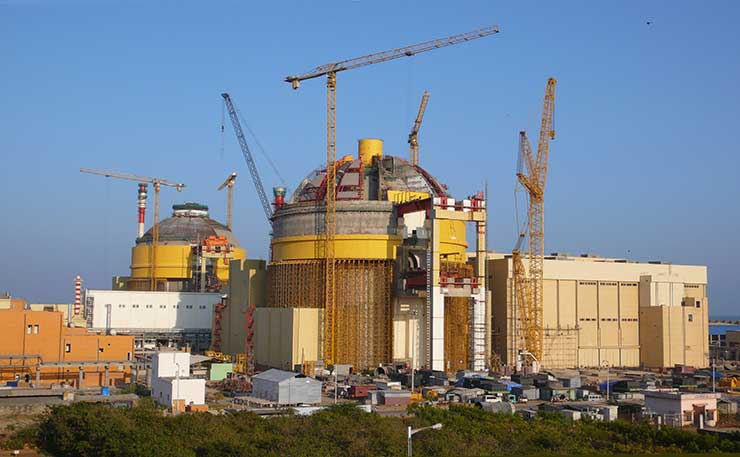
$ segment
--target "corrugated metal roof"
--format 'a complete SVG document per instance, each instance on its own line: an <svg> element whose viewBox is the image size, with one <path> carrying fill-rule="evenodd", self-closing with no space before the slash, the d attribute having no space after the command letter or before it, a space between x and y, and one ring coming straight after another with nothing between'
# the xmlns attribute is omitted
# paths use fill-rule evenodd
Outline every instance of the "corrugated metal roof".
<svg viewBox="0 0 740 457"><path fill-rule="evenodd" d="M276 382L281 382L294 377L303 376L297 373L275 369L270 369L253 377L256 379L258 379Z"/></svg>

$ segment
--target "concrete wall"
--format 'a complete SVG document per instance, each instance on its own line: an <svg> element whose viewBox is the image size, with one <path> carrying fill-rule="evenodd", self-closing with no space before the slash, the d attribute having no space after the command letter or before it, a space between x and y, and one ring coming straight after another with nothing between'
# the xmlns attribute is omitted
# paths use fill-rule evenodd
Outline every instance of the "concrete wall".
<svg viewBox="0 0 740 457"><path fill-rule="evenodd" d="M608 259L580 258L555 259L551 258L544 261L544 299L543 312L545 331L544 346L545 350L544 365L551 368L602 365L636 367L643 363L670 365L668 360L690 360L703 367L707 326L706 315L706 267L696 266L616 262ZM510 257L489 260L489 285L491 289L493 320L491 337L494 350L508 364L514 364L517 348L523 348L522 335L516 335L517 309L512 288L512 266ZM641 359L640 345L650 348L663 344L663 333L651 333L642 337L644 323L641 323L643 306L667 303L678 309L688 296L694 296L702 303L703 311L687 327L687 344L670 344L673 351L680 351L682 355L665 356L659 361ZM679 337L675 328L671 337L677 341L684 338L683 334ZM648 318L658 312L652 311L645 314ZM650 350L644 352L651 357L656 355ZM656 325L654 316L651 321L651 329Z"/></svg>
<svg viewBox="0 0 740 457"><path fill-rule="evenodd" d="M704 413L704 425L710 427L715 426L718 420L717 401L719 394L709 393L679 393L657 392L647 392L645 395L645 407L651 413L660 415L663 419L663 424L675 426L686 426L697 425L698 420L697 415Z"/></svg>
<svg viewBox="0 0 740 457"><path fill-rule="evenodd" d="M181 351L165 351L156 353L152 356L151 363L151 372L153 378L168 377L173 377L178 376L178 371L180 377L186 377L190 376L190 353Z"/></svg>
<svg viewBox="0 0 740 457"><path fill-rule="evenodd" d="M708 330L708 317L706 307L700 308L684 306L654 306L640 308L641 332L641 346L650 349L641 352L640 360L643 366L653 368L672 367L677 364L687 365L697 367L707 367L709 363Z"/></svg>
<svg viewBox="0 0 740 457"><path fill-rule="evenodd" d="M81 328L70 328L63 326L62 312L18 310L1 310L0 315L0 366L0 380L14 379L17 374L22 380L28 375L34 383L39 360L35 358L23 359L17 356L40 356L42 363L48 364L62 362L70 364L63 367L43 366L40 371L40 383L44 385L66 381L78 386L80 369L83 373L82 385L87 386L105 385L104 364L92 365L90 363L131 361L134 350L134 340L132 336L116 336L96 334ZM114 363L110 365L107 385L125 382L129 376L130 370L128 366L122 366ZM87 362L88 365L75 365L76 362Z"/></svg>
<svg viewBox="0 0 740 457"><path fill-rule="evenodd" d="M230 280L228 290L227 307L223 310L221 337L221 352L232 355L235 359L237 354L245 353L246 333L246 314L250 306L254 305L259 308L266 306L266 263L262 260L238 260L230 262Z"/></svg>
<svg viewBox="0 0 740 457"><path fill-rule="evenodd" d="M119 330L146 330L169 331L188 329L211 330L214 305L222 300L219 293L156 292L97 290L85 290L86 313L92 312L92 328L104 330L109 328ZM107 313L110 309L110 319Z"/></svg>
<svg viewBox="0 0 740 457"><path fill-rule="evenodd" d="M393 360L400 362L404 361L409 362L413 359L415 368L420 368L424 363L426 359L426 348L423 339L423 329L419 326L423 324L420 318L425 302L423 299L412 297L399 297L394 300L393 327Z"/></svg>
<svg viewBox="0 0 740 457"><path fill-rule="evenodd" d="M158 403L167 407L172 407L173 400L184 400L186 405L192 404L199 405L205 404L205 379L185 378L176 379L170 378L152 378L152 398Z"/></svg>
<svg viewBox="0 0 740 457"><path fill-rule="evenodd" d="M255 357L258 365L292 371L296 365L300 364L304 361L315 361L319 359L319 327L322 310L315 308L258 308L255 313Z"/></svg>

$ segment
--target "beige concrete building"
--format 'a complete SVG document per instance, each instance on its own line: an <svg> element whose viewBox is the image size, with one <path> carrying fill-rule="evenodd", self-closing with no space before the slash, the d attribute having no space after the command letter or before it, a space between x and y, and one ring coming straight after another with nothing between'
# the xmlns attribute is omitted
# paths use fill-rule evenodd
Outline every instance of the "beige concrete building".
<svg viewBox="0 0 740 457"><path fill-rule="evenodd" d="M579 257L555 255L546 257L544 263L544 366L552 368L609 366L618 367L669 367L679 364L703 367L708 365L708 303L706 295L707 271L705 266L674 265L659 263L640 263L589 256ZM515 364L517 351L524 348L518 308L512 286L512 263L510 255L489 254L488 270L493 316L492 346L505 364Z"/></svg>
<svg viewBox="0 0 740 457"><path fill-rule="evenodd" d="M320 337L319 332L323 310L316 308L257 308L256 313L255 344L255 356L257 366L280 368L286 370L293 371L297 365L301 365L305 362L320 360Z"/></svg>
<svg viewBox="0 0 740 457"><path fill-rule="evenodd" d="M258 308L266 306L266 262L262 260L232 260L229 265L229 276L230 280L227 289L226 307L222 311L220 326L220 351L226 354L230 354L235 360L237 354L245 354L247 312L252 305ZM214 333L211 338L212 343L217 341L216 326L214 322Z"/></svg>

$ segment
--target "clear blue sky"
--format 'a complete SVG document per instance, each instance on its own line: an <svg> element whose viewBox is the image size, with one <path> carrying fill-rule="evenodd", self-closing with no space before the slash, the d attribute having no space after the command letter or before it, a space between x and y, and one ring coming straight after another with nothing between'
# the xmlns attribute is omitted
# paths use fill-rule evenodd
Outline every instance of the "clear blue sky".
<svg viewBox="0 0 740 457"><path fill-rule="evenodd" d="M164 216L172 203L192 199L209 205L215 218L224 220L225 196L214 190L231 170L240 172L235 199L235 233L251 257L266 257L269 232L231 128L227 125L224 152L221 148L221 91L229 91L292 189L308 171L321 163L325 153L325 81L308 81L295 93L281 78L330 62L499 23L500 35L338 75L338 145L340 154L355 152L357 137L384 138L386 153L408 156L406 137L423 90L432 93L420 138L422 165L449 185L453 195L464 196L490 182L491 248L508 251L515 242L514 173L518 130L525 129L536 139L544 84L549 75L558 78L555 124L558 136L552 144L546 206L546 251L595 252L602 255L709 265L711 314L738 314L737 260L740 255L740 163L736 133L740 110L740 3L735 1L525 2L482 1L200 2L81 2L0 0L0 168L2 239L0 289L37 302L69 302L73 296L73 277L80 273L92 289L110 287L110 276L127 274L136 228L136 184L78 173L81 166L131 172L186 182L185 192L163 191ZM258 153L258 160L268 191L279 180Z"/></svg>

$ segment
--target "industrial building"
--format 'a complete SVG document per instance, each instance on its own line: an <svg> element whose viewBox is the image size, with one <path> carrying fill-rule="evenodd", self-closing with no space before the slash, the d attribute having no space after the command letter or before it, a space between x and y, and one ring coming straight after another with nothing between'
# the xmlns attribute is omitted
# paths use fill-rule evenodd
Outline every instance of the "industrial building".
<svg viewBox="0 0 740 457"><path fill-rule="evenodd" d="M190 370L191 356L190 352L176 351L161 351L153 355L151 360L152 366L152 398L160 404L176 411L184 411L188 405L205 405L205 379L192 378Z"/></svg>
<svg viewBox="0 0 740 457"><path fill-rule="evenodd" d="M325 310L325 218L326 168L316 169L305 178L288 201L277 206L273 216L272 258L267 267L267 307L292 309L288 312L258 310L256 316L256 360L269 360L272 366L289 367L299 360L309 362L314 356L335 363L349 364L358 369L372 368L395 360L450 371L471 366L484 369L489 349L486 336L491 309L486 304L484 261L472 266L466 263L466 222L477 227L476 249L483 253L485 232L485 203L480 195L460 201L453 199L440 182L424 169L401 158L383 154L381 139L361 139L357 158L347 155L336 162L336 233L333 241L335 306ZM277 361L274 346L281 340L292 341L283 347Z"/></svg>
<svg viewBox="0 0 740 457"><path fill-rule="evenodd" d="M720 393L700 392L677 392L645 391L645 408L650 415L660 417L660 422L669 426L682 427L686 426L709 427L715 427L719 419L717 401L720 397Z"/></svg>
<svg viewBox="0 0 740 457"><path fill-rule="evenodd" d="M121 384L130 382L130 366L134 351L133 337L108 335L91 332L85 329L66 326L62 313L54 311L33 311L22 308L0 309L0 381L17 380L38 386L65 383L79 387L106 386Z"/></svg>
<svg viewBox="0 0 740 457"><path fill-rule="evenodd" d="M113 278L113 290L84 290L85 315L89 329L136 336L137 351L163 346L189 347L196 352L210 349L214 317L220 310L223 304L222 292L228 288L230 261L244 261L246 254L228 227L210 218L207 206L191 202L173 205L172 216L158 223L156 250L153 246L154 227L144 233L142 201L147 197L140 192L139 235L131 252L130 276Z"/></svg>
<svg viewBox="0 0 740 457"><path fill-rule="evenodd" d="M246 346L252 342L252 336L248 337L247 327L248 313L254 307L258 313L265 306L267 293L266 286L266 262L262 260L251 260L244 259L231 261L229 267L229 284L225 291L226 298L223 307L217 305L214 315L212 338L212 349L231 355L233 360L237 359L237 354L243 354L249 352ZM256 361L268 366L279 366L262 362ZM292 369L294 366L287 366L282 368Z"/></svg>
<svg viewBox="0 0 740 457"><path fill-rule="evenodd" d="M158 291L182 292L219 292L229 280L229 261L235 259L246 259L246 252L240 246L230 229L209 217L208 206L190 202L183 204L173 205L172 217L162 220L158 225L158 243L154 251L152 247L153 228L137 238L131 254L130 276L113 278L113 289L120 289L146 291L152 290L151 283L153 277Z"/></svg>
<svg viewBox="0 0 740 457"><path fill-rule="evenodd" d="M702 367L708 366L708 329L707 268L703 266L673 265L657 262L642 263L586 255L578 257L556 254L544 258L544 301L543 306L544 348L543 366L550 368L589 367L599 366L665 368L680 364ZM518 351L525 349L521 327L521 316L512 286L513 268L511 255L489 254L488 270L493 310L493 349L504 364L516 365Z"/></svg>
<svg viewBox="0 0 740 457"><path fill-rule="evenodd" d="M322 383L312 378L297 373L275 369L271 369L252 377L253 386L252 395L257 398L281 405L314 404L321 402Z"/></svg>
<svg viewBox="0 0 740 457"><path fill-rule="evenodd" d="M220 293L126 291L122 290L97 290L87 289L84 294L85 312L87 327L93 330L116 334L127 334L137 337L137 350L163 345L189 346L195 350L207 350L211 343L211 332L215 307L223 301Z"/></svg>

